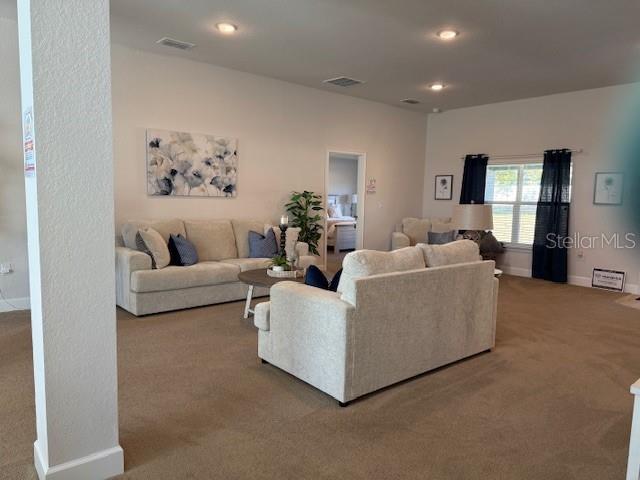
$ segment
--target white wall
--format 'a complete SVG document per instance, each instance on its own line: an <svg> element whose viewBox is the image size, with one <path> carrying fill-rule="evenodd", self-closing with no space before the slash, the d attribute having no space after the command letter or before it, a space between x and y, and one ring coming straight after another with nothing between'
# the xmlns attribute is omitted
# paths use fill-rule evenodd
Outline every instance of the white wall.
<svg viewBox="0 0 640 480"><path fill-rule="evenodd" d="M17 306L24 307L28 306L28 279L25 196L21 142L22 134L21 125L17 35L17 23L13 20L0 18L0 103L0 187L0 263L12 263L14 271L11 275L0 276L0 289L5 297ZM12 308L0 300L0 312Z"/></svg>
<svg viewBox="0 0 640 480"><path fill-rule="evenodd" d="M323 192L327 150L367 152L367 175L378 179L378 191L367 198L365 244L367 248L388 249L394 225L401 217L420 215L424 166L426 116L398 108L182 59L151 54L113 44L112 53L116 226L131 218L205 217L278 219L290 190L305 189ZM238 195L237 199L154 198L146 196L145 131L147 127L163 128L234 136L239 139L239 168ZM27 303L28 287L24 185L22 161L17 29L15 20L0 19L0 163L3 173L0 177L0 262L13 262L15 273L0 277L0 287L6 296L22 306Z"/></svg>
<svg viewBox="0 0 640 480"><path fill-rule="evenodd" d="M281 214L289 191L303 189L324 192L327 150L367 152L367 177L377 177L378 192L366 198L365 248L390 249L390 233L401 217L420 214L424 168L426 115L367 101L178 58L145 53L114 45L112 52L115 162L116 166L116 224L136 217L202 217L276 219ZM181 130L233 136L239 139L238 195L236 199L186 198L156 198L147 196L145 177L145 127Z"/></svg>
<svg viewBox="0 0 640 480"><path fill-rule="evenodd" d="M331 155L329 163L329 189L328 194L337 195L349 195L357 193L358 169L358 156L347 157Z"/></svg>
<svg viewBox="0 0 640 480"><path fill-rule="evenodd" d="M621 219L622 208L593 205L594 173L600 171L616 171L620 169L616 162L614 148L618 139L615 134L624 123L624 107L639 93L640 84L632 84L454 110L429 116L423 206L424 216L448 216L459 199L463 167L460 157L467 153L510 154L542 152L546 149L565 147L584 149L584 154L574 156L573 194L570 221L571 231L587 235L597 235L601 233L628 232L629 226ZM584 250L584 257L579 259L577 250L569 251L569 267L570 283L590 285L593 267L608 268L627 271L629 287L635 288L640 270L638 250L623 250L606 247ZM502 265L508 271L518 274L529 274L531 266L531 251L511 251L504 255ZM452 201L434 201L434 178L435 174L454 174L454 192Z"/></svg>

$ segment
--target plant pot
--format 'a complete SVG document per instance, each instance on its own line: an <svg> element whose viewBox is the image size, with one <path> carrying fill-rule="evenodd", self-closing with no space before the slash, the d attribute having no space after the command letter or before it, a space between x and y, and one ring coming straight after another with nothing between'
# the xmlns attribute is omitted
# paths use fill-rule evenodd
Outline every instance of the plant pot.
<svg viewBox="0 0 640 480"><path fill-rule="evenodd" d="M274 265L273 267L272 265L272 270L276 272L281 272L285 270L284 266L278 266Z"/></svg>

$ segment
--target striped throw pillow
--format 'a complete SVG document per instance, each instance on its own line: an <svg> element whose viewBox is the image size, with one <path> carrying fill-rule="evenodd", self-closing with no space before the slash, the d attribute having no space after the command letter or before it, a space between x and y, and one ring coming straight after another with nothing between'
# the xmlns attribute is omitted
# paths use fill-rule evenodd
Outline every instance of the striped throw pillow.
<svg viewBox="0 0 640 480"><path fill-rule="evenodd" d="M171 257L171 264L179 266L188 266L196 264L199 260L196 248L190 241L180 234L176 235L172 234L171 233L168 246Z"/></svg>

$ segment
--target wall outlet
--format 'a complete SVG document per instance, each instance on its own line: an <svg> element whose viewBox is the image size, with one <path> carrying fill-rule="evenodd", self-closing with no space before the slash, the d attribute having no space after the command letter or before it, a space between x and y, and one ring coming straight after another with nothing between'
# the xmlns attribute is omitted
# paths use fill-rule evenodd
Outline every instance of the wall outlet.
<svg viewBox="0 0 640 480"><path fill-rule="evenodd" d="M4 275L9 274L13 272L13 268L11 263L1 263L0 266L0 275Z"/></svg>

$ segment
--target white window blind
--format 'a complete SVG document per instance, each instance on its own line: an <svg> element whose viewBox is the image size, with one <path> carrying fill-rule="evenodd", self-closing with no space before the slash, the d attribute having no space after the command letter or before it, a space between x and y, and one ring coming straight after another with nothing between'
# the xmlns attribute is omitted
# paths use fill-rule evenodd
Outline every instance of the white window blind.
<svg viewBox="0 0 640 480"><path fill-rule="evenodd" d="M485 202L492 205L493 211L494 235L498 240L514 246L532 246L534 237L536 210L540 189L540 185L543 167L542 163L529 163L523 164L489 165L487 170Z"/></svg>

